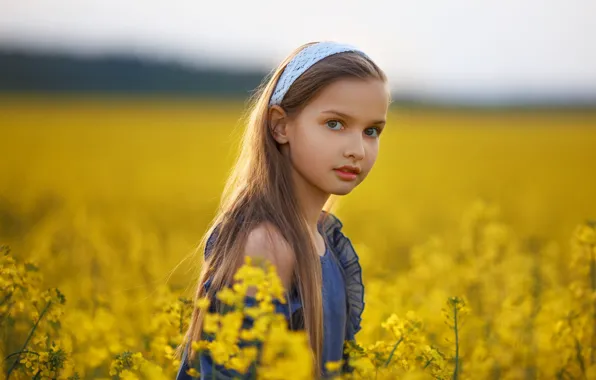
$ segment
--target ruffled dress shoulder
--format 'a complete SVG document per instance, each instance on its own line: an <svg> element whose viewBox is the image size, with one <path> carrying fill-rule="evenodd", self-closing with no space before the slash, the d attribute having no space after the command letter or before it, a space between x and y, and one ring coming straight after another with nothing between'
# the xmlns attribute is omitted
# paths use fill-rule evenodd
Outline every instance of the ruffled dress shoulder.
<svg viewBox="0 0 596 380"><path fill-rule="evenodd" d="M365 306L364 299L364 287L362 277L362 270L358 256L349 238L346 237L342 231L343 224L334 214L323 211L320 224L325 237L328 239L329 247L335 255L340 265L344 278L346 290L348 309L348 316L346 336L346 340L354 340L356 334L361 328L362 314Z"/></svg>
<svg viewBox="0 0 596 380"><path fill-rule="evenodd" d="M345 284L347 311L345 340L354 340L356 334L361 328L361 318L364 308L364 288L362 278L362 271L357 254L349 238L346 237L342 231L343 224L334 214L322 211L318 226L320 232L326 241L326 247L335 258L342 275ZM304 319L302 313L302 305L298 292L295 286L290 295L290 299L285 303L274 301L276 312L285 315L288 322L289 328L296 330L304 329ZM207 260L217 237L217 226L206 242L204 255ZM180 380L190 378L185 376L185 368L186 350L176 379ZM246 296L245 302L249 307L257 304L256 298ZM201 362L201 367L210 367L211 363L207 362L208 358L202 357ZM211 277L204 284L205 291L211 286ZM216 309L213 302L209 310L213 313ZM349 370L348 366L344 366L344 370Z"/></svg>

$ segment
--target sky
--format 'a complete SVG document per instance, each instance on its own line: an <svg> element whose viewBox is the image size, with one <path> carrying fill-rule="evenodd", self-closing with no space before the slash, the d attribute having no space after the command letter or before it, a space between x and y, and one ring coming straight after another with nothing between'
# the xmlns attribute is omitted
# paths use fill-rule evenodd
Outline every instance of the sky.
<svg viewBox="0 0 596 380"><path fill-rule="evenodd" d="M278 64L290 51L304 43L317 40L333 40L359 46L387 72L393 90L425 97L475 99L585 97L596 99L596 0L379 0L351 1L301 0L296 2L264 0L238 1L160 0L0 0L0 46L14 46L87 55L121 53L181 62L190 65L212 64L234 68L259 68L268 71Z"/></svg>

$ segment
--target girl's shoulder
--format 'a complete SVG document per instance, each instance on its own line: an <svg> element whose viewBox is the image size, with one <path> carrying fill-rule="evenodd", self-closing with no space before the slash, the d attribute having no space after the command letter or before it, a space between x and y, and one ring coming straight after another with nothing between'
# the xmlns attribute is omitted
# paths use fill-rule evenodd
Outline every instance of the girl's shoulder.
<svg viewBox="0 0 596 380"><path fill-rule="evenodd" d="M262 222L249 231L244 249L245 256L256 258L263 258L275 265L278 274L285 288L290 288L292 284L292 278L295 265L295 256L292 248L285 239L279 230L269 222Z"/></svg>
<svg viewBox="0 0 596 380"><path fill-rule="evenodd" d="M258 224L252 228L248 234L245 246L246 253L251 256L251 252L259 252L259 257L266 253L267 259L279 259L276 254L280 252L285 253L291 252L291 249L277 228L270 223L265 221ZM217 238L220 225L218 224L213 227L205 244L205 248L204 253L206 259L209 256ZM269 257L269 253L274 256Z"/></svg>
<svg viewBox="0 0 596 380"><path fill-rule="evenodd" d="M245 256L256 258L263 258L275 265L279 276L284 286L290 287L295 264L295 257L292 249L278 229L271 223L264 221L251 228L247 236L243 249ZM219 224L213 228L211 233L206 242L204 254L205 260L207 260L212 250L217 238Z"/></svg>

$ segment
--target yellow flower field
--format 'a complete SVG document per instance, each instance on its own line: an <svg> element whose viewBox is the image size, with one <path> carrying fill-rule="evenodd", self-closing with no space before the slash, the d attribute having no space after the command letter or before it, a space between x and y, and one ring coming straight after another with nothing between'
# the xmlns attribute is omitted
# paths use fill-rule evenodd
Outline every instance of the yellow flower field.
<svg viewBox="0 0 596 380"><path fill-rule="evenodd" d="M355 378L396 379L596 379L596 223L596 156L596 111L447 111L394 107L382 138L380 158L368 179L350 195L338 201L334 211L359 254L363 270L366 303L362 330L352 351ZM192 99L123 99L0 96L0 239L1 251L0 304L2 375L11 379L50 378L108 379L113 378L172 379L179 365L172 358L193 304L191 299L198 270L194 249L214 212L241 130L242 103ZM271 345L260 378L283 378L304 357L301 334L293 335L286 331ZM242 369L253 351L237 351L233 344L221 352L222 361ZM271 329L283 328L271 321Z"/></svg>

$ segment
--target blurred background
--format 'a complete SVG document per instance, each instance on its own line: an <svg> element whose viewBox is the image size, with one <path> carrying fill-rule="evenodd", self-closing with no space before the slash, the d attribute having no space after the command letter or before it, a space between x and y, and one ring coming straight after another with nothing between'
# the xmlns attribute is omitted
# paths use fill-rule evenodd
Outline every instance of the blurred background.
<svg viewBox="0 0 596 380"><path fill-rule="evenodd" d="M157 287L166 284L176 294L192 289L194 277L186 270L194 261L172 271L195 247L214 213L227 174L235 156L246 99L267 73L297 46L310 41L333 40L360 46L388 73L394 100L376 168L359 188L339 201L336 212L361 255L365 283L392 278L411 266L410 250L435 235L459 243L473 220L496 215L524 242L549 242L565 250L576 225L596 216L596 2L586 0L460 1L303 1L296 3L261 0L247 2L72 0L33 1L0 1L0 243L11 245L14 255L40 264L47 286L59 286L82 314L70 314L72 329L99 304L107 311L92 333L76 330L79 341L96 348L91 352L73 349L85 358L87 375L106 373L108 358L120 349L136 346L151 309ZM104 341L125 342L108 349Z"/></svg>

